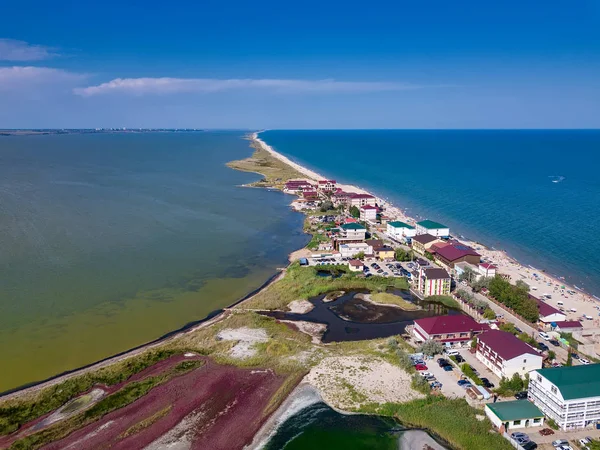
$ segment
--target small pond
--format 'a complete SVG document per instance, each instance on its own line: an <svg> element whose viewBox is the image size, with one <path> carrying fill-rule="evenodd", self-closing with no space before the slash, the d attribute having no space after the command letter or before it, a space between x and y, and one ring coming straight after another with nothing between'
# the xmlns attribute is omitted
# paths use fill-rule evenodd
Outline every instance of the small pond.
<svg viewBox="0 0 600 450"><path fill-rule="evenodd" d="M427 317L451 314L461 314L460 311L449 308L442 304L434 302L426 302L416 299L409 291L399 290L391 290L387 292L402 296L404 299L420 305L421 309L412 311L406 311L394 306L386 306L373 304L362 297L369 291L355 290L346 293L333 301L325 301L325 294L308 300L316 307L306 314L279 312L281 311L260 312L262 314L282 320L303 321L327 324L327 330L323 336L323 342L333 342L372 339L402 334L407 326L412 324L414 320Z"/></svg>

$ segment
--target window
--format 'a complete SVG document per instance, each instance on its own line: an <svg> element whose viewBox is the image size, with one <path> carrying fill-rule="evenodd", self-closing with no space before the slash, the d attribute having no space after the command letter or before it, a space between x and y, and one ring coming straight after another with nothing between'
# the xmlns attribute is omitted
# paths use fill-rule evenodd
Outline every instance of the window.
<svg viewBox="0 0 600 450"><path fill-rule="evenodd" d="M558 393L557 392L557 390L556 386L552 386L551 388L551 392L554 394Z"/></svg>
<svg viewBox="0 0 600 450"><path fill-rule="evenodd" d="M534 418L533 421L535 423L540 423L541 419L539 418Z"/></svg>
<svg viewBox="0 0 600 450"><path fill-rule="evenodd" d="M542 379L540 375L538 373L537 377L537 381L541 383Z"/></svg>
<svg viewBox="0 0 600 450"><path fill-rule="evenodd" d="M521 420L516 420L512 423L515 425L519 425L521 424Z"/></svg>
<svg viewBox="0 0 600 450"><path fill-rule="evenodd" d="M527 359L524 359L523 362L525 365L527 363Z"/></svg>

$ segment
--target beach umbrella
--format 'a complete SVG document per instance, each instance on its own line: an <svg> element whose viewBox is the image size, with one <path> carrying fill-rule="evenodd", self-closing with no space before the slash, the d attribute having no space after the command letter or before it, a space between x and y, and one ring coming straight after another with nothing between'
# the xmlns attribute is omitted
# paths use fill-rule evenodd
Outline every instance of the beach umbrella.
<svg viewBox="0 0 600 450"><path fill-rule="evenodd" d="M561 289L565 289L565 286L563 285L562 284Z"/></svg>

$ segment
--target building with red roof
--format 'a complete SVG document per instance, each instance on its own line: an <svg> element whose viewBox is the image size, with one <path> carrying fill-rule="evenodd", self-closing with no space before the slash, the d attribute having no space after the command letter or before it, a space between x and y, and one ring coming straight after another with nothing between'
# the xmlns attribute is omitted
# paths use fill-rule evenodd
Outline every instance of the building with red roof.
<svg viewBox="0 0 600 450"><path fill-rule="evenodd" d="M490 263L480 263L478 266L478 271L480 275L487 278L490 277L494 277L496 274L497 267L494 265Z"/></svg>
<svg viewBox="0 0 600 450"><path fill-rule="evenodd" d="M303 191L302 194L304 200L309 201L314 201L318 199L318 193L315 191Z"/></svg>
<svg viewBox="0 0 600 450"><path fill-rule="evenodd" d="M477 266L480 262L481 255L472 248L466 245L459 243L451 243L453 244L438 248L435 254L435 258L441 265L451 269L456 263L463 262L467 262Z"/></svg>
<svg viewBox="0 0 600 450"><path fill-rule="evenodd" d="M479 335L477 339L476 357L499 377L511 378L516 373L522 377L533 370L542 369L543 356L534 348L519 339L511 333L498 330L491 330Z"/></svg>
<svg viewBox="0 0 600 450"><path fill-rule="evenodd" d="M321 180L319 181L318 182L317 188L319 191L328 192L335 192L337 189L336 184L336 180Z"/></svg>
<svg viewBox="0 0 600 450"><path fill-rule="evenodd" d="M375 222L377 217L378 208L376 206L370 205L366 204L368 205L363 205L359 207L360 215L360 220L362 221L366 221Z"/></svg>
<svg viewBox="0 0 600 450"><path fill-rule="evenodd" d="M430 317L414 320L413 334L418 341L434 340L441 343L456 345L462 345L481 333L490 329L488 325L476 322L472 317L462 314L450 315Z"/></svg>
<svg viewBox="0 0 600 450"><path fill-rule="evenodd" d="M539 312L539 321L544 323L549 324L553 322L559 322L566 321L566 314L549 304L531 295L528 296L535 300L538 306Z"/></svg>
<svg viewBox="0 0 600 450"><path fill-rule="evenodd" d="M575 320L573 321L568 321L552 322L551 327L554 331L568 333L572 333L577 331L581 331L583 328L582 322Z"/></svg>
<svg viewBox="0 0 600 450"><path fill-rule="evenodd" d="M354 206L358 208L364 205L370 205L375 206L376 202L375 197L369 194L354 193L349 195L349 205L350 207Z"/></svg>

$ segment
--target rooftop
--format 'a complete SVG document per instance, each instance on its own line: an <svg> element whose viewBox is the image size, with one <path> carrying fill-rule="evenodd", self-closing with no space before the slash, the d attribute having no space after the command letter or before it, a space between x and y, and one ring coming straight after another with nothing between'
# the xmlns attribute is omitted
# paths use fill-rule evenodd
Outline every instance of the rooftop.
<svg viewBox="0 0 600 450"><path fill-rule="evenodd" d="M461 258L468 256L474 256L479 257L480 255L472 248L468 246L461 244L454 244L441 247L436 251L437 255L441 256L445 259L449 261L454 261Z"/></svg>
<svg viewBox="0 0 600 450"><path fill-rule="evenodd" d="M373 198L375 197L369 194L363 194L355 193L357 194L352 194L351 193L350 198L357 199L368 199Z"/></svg>
<svg viewBox="0 0 600 450"><path fill-rule="evenodd" d="M373 239L369 239L364 242L371 246L375 249L385 246L384 242L381 240Z"/></svg>
<svg viewBox="0 0 600 450"><path fill-rule="evenodd" d="M490 330L478 336L478 340L484 343L505 360L509 360L524 354L540 355L533 347L532 347L519 339L511 333L498 330Z"/></svg>
<svg viewBox="0 0 600 450"><path fill-rule="evenodd" d="M353 259L349 261L349 265L356 267L362 267L363 265L363 263L359 260Z"/></svg>
<svg viewBox="0 0 600 450"><path fill-rule="evenodd" d="M495 269L498 268L494 265L490 263L483 263L479 264L479 266L485 269Z"/></svg>
<svg viewBox="0 0 600 450"><path fill-rule="evenodd" d="M537 302L540 315L540 318L546 317L555 314L559 314L565 316L565 314L556 308L555 308L549 304L537 298L530 295L530 298L532 298Z"/></svg>
<svg viewBox="0 0 600 450"><path fill-rule="evenodd" d="M346 223L340 226L345 230L366 230L366 229L363 225L356 223Z"/></svg>
<svg viewBox="0 0 600 450"><path fill-rule="evenodd" d="M393 251L395 250L391 247L386 245L379 247L376 249L378 252L381 251L386 252Z"/></svg>
<svg viewBox="0 0 600 450"><path fill-rule="evenodd" d="M527 419L540 418L544 417L544 414L531 402L527 400L516 400L512 401L504 401L485 404L502 422L507 421Z"/></svg>
<svg viewBox="0 0 600 450"><path fill-rule="evenodd" d="M441 268L430 268L428 269L424 269L424 273L426 278L430 280L435 279L445 279L450 278L450 277L446 270Z"/></svg>
<svg viewBox="0 0 600 450"><path fill-rule="evenodd" d="M562 321L552 322L559 328L583 328L583 326L580 321Z"/></svg>
<svg viewBox="0 0 600 450"><path fill-rule="evenodd" d="M546 378L558 388L562 395L563 399L567 400L590 397L600 397L600 364L592 364L588 365L568 366L536 370L539 374Z"/></svg>
<svg viewBox="0 0 600 450"><path fill-rule="evenodd" d="M437 240L437 238L431 235L427 234L422 234L424 235L418 235L413 237L412 240L422 244L423 245L427 244L436 240Z"/></svg>
<svg viewBox="0 0 600 450"><path fill-rule="evenodd" d="M375 209L376 211L377 207L370 205L364 205L359 208L361 209L366 209L364 210L371 209Z"/></svg>
<svg viewBox="0 0 600 450"><path fill-rule="evenodd" d="M336 184L336 180L321 180L317 182L322 185L322 184L326 184L328 183L332 184Z"/></svg>
<svg viewBox="0 0 600 450"><path fill-rule="evenodd" d="M414 227L407 224L403 222L399 221L391 221L393 222L388 222L388 226L389 225L395 228L401 228L414 229Z"/></svg>
<svg viewBox="0 0 600 450"><path fill-rule="evenodd" d="M486 324L481 324L477 322L469 316L461 314L454 315L438 316L419 319L413 321L428 334L435 334L456 333L474 331L480 331L489 330L489 326Z"/></svg>
<svg viewBox="0 0 600 450"><path fill-rule="evenodd" d="M417 223L417 225L421 226L427 229L444 229L448 228L447 226L434 221L429 220L425 220Z"/></svg>

